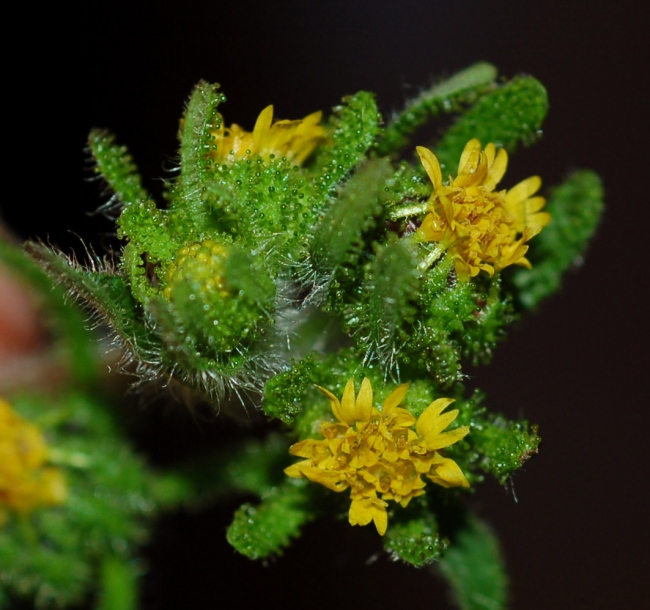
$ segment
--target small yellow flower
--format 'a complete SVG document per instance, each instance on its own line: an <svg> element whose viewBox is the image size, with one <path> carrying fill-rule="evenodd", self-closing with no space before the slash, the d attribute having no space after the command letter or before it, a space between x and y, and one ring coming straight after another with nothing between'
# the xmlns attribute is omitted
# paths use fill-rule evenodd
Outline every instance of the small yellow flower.
<svg viewBox="0 0 650 610"><path fill-rule="evenodd" d="M61 504L66 498L67 492L63 474L58 468L45 466L48 459L48 448L42 435L37 427L20 417L5 400L0 399L0 526L7 520L7 509L20 513L27 513L39 506Z"/></svg>
<svg viewBox="0 0 650 610"><path fill-rule="evenodd" d="M212 158L219 161L230 161L243 158L249 155L259 155L267 161L271 154L278 158L285 157L300 166L313 150L326 139L326 129L319 124L322 117L321 111L313 113L300 120L277 120L273 123L273 106L269 105L258 116L253 132L247 132L235 123L228 128L222 126L213 132L214 144Z"/></svg>
<svg viewBox="0 0 650 610"><path fill-rule="evenodd" d="M307 439L292 446L289 453L306 459L285 469L285 473L291 477L305 477L334 491L351 490L350 525L368 525L372 520L381 536L387 529L387 500L393 500L405 508L411 499L425 493L422 475L443 487L470 486L457 463L441 455L439 451L463 438L469 431L467 425L444 432L457 417L458 410L441 413L454 400L443 397L432 402L417 420L406 410L398 406L406 395L408 384L399 385L386 399L381 409L375 408L370 380L364 377L357 397L353 378L347 382L341 401L326 389L318 387L328 397L336 422L322 422L321 429L324 440Z"/></svg>
<svg viewBox="0 0 650 610"><path fill-rule="evenodd" d="M525 257L528 247L526 243L546 226L551 218L548 213L540 211L546 203L542 196L533 196L541 187L541 180L537 175L527 178L509 190L494 190L506 171L508 160L507 152L490 143L482 150L481 143L474 138L465 147L460 159L458 175L444 183L439 161L431 151L417 146L417 151L434 188L430 201L429 211L418 231L420 241L441 243L454 258L457 275L465 279L476 276L482 269L492 276L495 272L513 264L532 267Z"/></svg>

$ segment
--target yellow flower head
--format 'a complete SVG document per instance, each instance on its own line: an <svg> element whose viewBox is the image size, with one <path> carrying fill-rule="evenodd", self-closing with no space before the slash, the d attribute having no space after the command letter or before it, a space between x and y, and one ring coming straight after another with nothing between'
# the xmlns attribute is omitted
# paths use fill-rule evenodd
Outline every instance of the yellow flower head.
<svg viewBox="0 0 650 610"><path fill-rule="evenodd" d="M508 160L507 152L490 143L482 150L481 143L473 138L465 147L460 159L458 175L444 183L439 161L431 151L417 146L417 151L434 188L430 201L429 213L425 217L417 235L422 241L441 243L454 258L456 271L460 278L475 277L482 269L491 276L497 271L515 263L530 268L530 262L524 257L529 247L525 244L545 227L551 218L548 213L540 211L546 203L542 196L533 196L541 187L541 179L537 176L529 177L509 190L494 190L506 171Z"/></svg>
<svg viewBox="0 0 650 610"><path fill-rule="evenodd" d="M315 112L300 120L277 120L273 123L273 106L269 105L258 116L253 132L247 132L235 123L228 128L222 126L213 132L214 144L212 155L213 159L219 161L230 161L243 158L249 155L259 155L267 161L271 154L278 158L285 157L300 166L315 148L326 140L326 129L319 124L322 117L322 112Z"/></svg>
<svg viewBox="0 0 650 610"><path fill-rule="evenodd" d="M441 413L454 400L443 397L432 402L417 420L406 410L398 406L406 396L408 384L401 384L387 397L380 411L374 405L370 380L364 378L357 396L352 378L347 383L341 401L326 389L318 387L328 397L336 422L322 422L321 429L324 439L308 439L293 445L289 453L306 459L284 470L289 477L305 477L334 491L351 490L350 525L366 525L373 521L380 535L385 533L387 526L387 500L393 500L406 508L411 499L425 493L422 475L443 487L470 486L457 463L441 455L439 451L463 438L469 431L467 425L444 432L457 417L458 409Z"/></svg>
<svg viewBox="0 0 650 610"><path fill-rule="evenodd" d="M7 509L20 513L26 513L39 506L60 504L64 501L67 493L63 474L58 468L45 466L48 458L48 448L38 428L19 416L6 401L0 399L0 526L7 520Z"/></svg>

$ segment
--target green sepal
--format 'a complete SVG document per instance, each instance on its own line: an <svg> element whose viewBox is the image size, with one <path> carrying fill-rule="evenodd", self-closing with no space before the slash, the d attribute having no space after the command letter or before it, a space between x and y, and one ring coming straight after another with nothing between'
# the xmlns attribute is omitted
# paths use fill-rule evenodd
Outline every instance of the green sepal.
<svg viewBox="0 0 650 610"><path fill-rule="evenodd" d="M516 296L519 304L526 309L537 306L542 300L559 289L563 274L573 266L582 263L582 256L599 223L604 207L604 195L602 183L598 175L590 171L580 171L569 176L563 183L552 190L545 210L551 214L551 222L531 242L530 252L527 256L533 265L532 269L518 269L511 279L517 291Z"/></svg>
<svg viewBox="0 0 650 610"><path fill-rule="evenodd" d="M465 524L452 536L450 545L439 562L439 569L451 587L460 610L503 610L507 607L508 581L504 563L497 538L484 523L473 517L469 517Z"/></svg>
<svg viewBox="0 0 650 610"><path fill-rule="evenodd" d="M317 156L310 170L316 177L316 187L320 192L320 201L325 200L332 188L365 159L368 151L374 143L379 131L379 125L382 118L378 111L373 93L362 91L354 95L345 97L342 105L334 108L334 113L329 122L330 142L319 148Z"/></svg>
<svg viewBox="0 0 650 610"><path fill-rule="evenodd" d="M391 514L387 531L383 540L385 548L393 560L400 560L419 568L433 563L438 560L448 545L448 540L440 534L438 523L435 515L427 505L424 496L412 500L406 509L398 508Z"/></svg>
<svg viewBox="0 0 650 610"><path fill-rule="evenodd" d="M149 195L142 185L142 181L137 168L126 146L116 144L114 135L107 130L93 129L89 135L88 144L91 153L96 164L95 172L104 178L120 203L125 206L149 199Z"/></svg>
<svg viewBox="0 0 650 610"><path fill-rule="evenodd" d="M375 225L376 219L382 212L385 195L384 186L393 171L387 160L371 160L356 171L354 175L343 185L330 207L322 216L315 230L310 249L312 265L317 274L331 272L345 263L351 263L355 261L363 245L362 234Z"/></svg>
<svg viewBox="0 0 650 610"><path fill-rule="evenodd" d="M471 139L477 138L484 147L491 142L504 148L509 152L513 152L520 143L530 144L538 138L540 129L548 109L548 98L546 90L541 83L532 77L524 76L515 78L485 95L450 127L434 148L435 153L442 166L444 175L455 172L462 152L465 146Z"/></svg>
<svg viewBox="0 0 650 610"><path fill-rule="evenodd" d="M493 65L483 62L469 67L440 82L419 94L416 98L408 102L404 110L392 117L388 125L385 129L378 145L378 153L383 155L397 152L409 143L411 135L420 127L433 118L444 113L456 112L470 104L474 103L483 92L488 90L496 79L498 74L496 69Z"/></svg>
<svg viewBox="0 0 650 610"><path fill-rule="evenodd" d="M247 503L237 510L233 521L227 531L227 540L237 551L251 559L262 559L274 554L281 554L284 548L288 546L293 538L298 536L303 525L314 517L307 495L308 482L291 480L275 488L258 504Z"/></svg>

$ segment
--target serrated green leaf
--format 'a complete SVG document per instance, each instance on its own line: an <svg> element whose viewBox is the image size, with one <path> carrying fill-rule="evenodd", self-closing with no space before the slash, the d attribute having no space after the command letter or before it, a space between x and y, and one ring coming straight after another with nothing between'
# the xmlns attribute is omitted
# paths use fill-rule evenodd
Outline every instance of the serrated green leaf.
<svg viewBox="0 0 650 610"><path fill-rule="evenodd" d="M477 468L482 471L493 475L501 484L505 484L513 473L519 469L533 456L537 454L541 440L536 426L525 420L510 420L497 413L489 413L481 403L484 397L478 392L469 400L463 401L457 421L458 425L470 425L470 434L462 441L446 450L449 456L457 460L463 469L467 469L471 464L473 469Z"/></svg>

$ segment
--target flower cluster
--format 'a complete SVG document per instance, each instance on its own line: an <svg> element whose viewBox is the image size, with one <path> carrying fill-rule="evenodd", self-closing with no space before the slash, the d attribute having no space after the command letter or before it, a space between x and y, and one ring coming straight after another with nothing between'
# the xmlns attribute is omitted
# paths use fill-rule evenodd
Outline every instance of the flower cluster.
<svg viewBox="0 0 650 610"><path fill-rule="evenodd" d="M329 399L336 422L325 422L320 425L324 440L308 439L293 445L289 450L292 454L306 459L284 470L289 477L305 477L337 492L351 488L351 506L349 512L349 522L353 525L365 525L373 521L380 535L384 534L387 528L387 500L393 500L405 508L411 499L425 493L423 476L444 487L460 486L469 487L469 483L458 465L451 459L442 456L440 450L462 439L469 431L467 425L444 432L457 417L458 409L442 413L453 399L440 398L431 403L418 419L399 406L407 392L407 384L400 385L387 397L380 411L374 406L372 385L368 379L364 377L357 397L353 380L348 380L341 401L325 388L319 388Z"/></svg>
<svg viewBox="0 0 650 610"><path fill-rule="evenodd" d="M434 188L430 201L429 211L418 231L418 236L422 241L441 243L454 258L457 275L462 278L475 277L482 269L490 275L514 263L530 268L530 262L524 257L529 247L525 244L550 222L550 214L540 211L545 204L545 198L535 195L542 183L538 175L527 178L509 190L494 190L506 172L508 157L504 149L497 150L492 142L482 150L481 143L473 138L465 147L461 156L457 176L444 183L440 163L431 150L417 146L417 151Z"/></svg>
<svg viewBox="0 0 650 610"><path fill-rule="evenodd" d="M67 492L63 474L58 468L45 466L48 459L48 448L42 435L37 427L21 418L6 401L0 399L0 526L7 520L7 509L20 513L27 513L39 506L60 504L65 500Z"/></svg>
<svg viewBox="0 0 650 610"><path fill-rule="evenodd" d="M272 154L276 157L285 157L300 166L314 149L326 139L326 129L319 124L323 115L320 111L311 114L300 120L278 120L273 123L273 106L269 105L259 114L253 132L247 132L238 125L233 123L229 128L222 126L213 132L214 144L212 156L215 160L230 161L256 154L267 160Z"/></svg>

